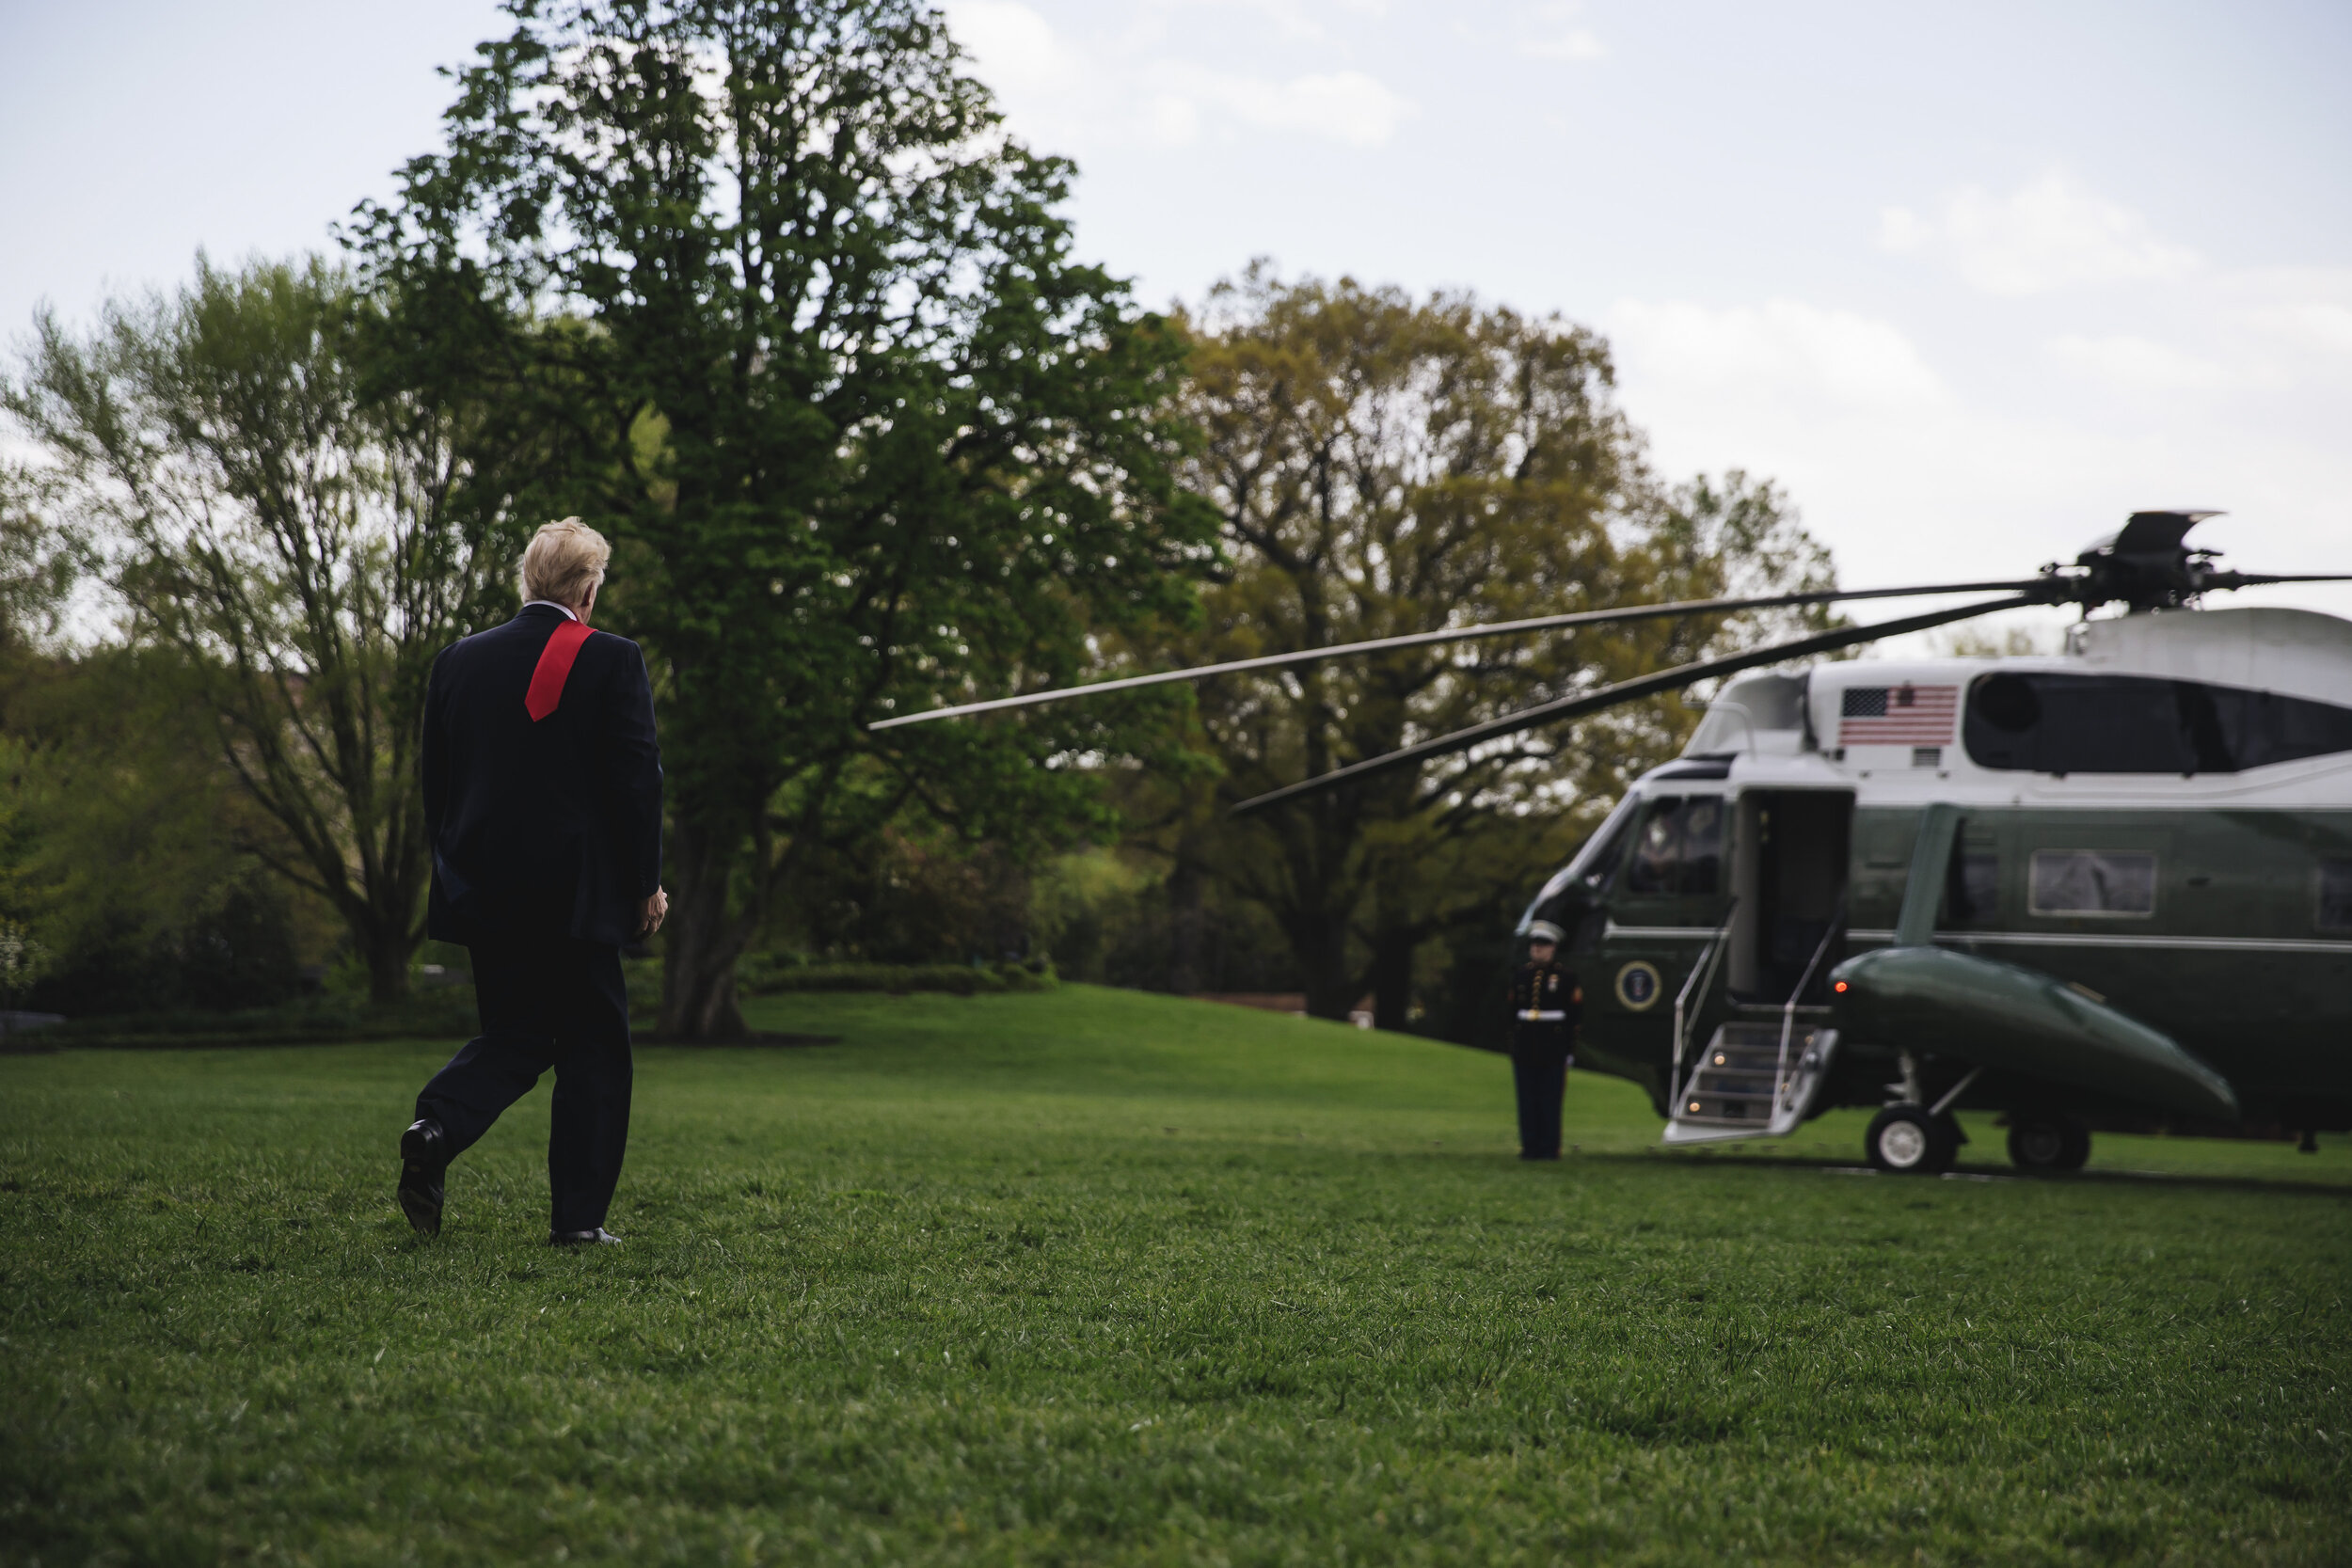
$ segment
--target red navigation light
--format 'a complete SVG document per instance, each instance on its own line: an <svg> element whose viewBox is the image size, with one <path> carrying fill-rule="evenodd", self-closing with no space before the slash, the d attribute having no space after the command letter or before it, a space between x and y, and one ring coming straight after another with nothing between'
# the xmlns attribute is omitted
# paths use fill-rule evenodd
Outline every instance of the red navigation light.
<svg viewBox="0 0 2352 1568"><path fill-rule="evenodd" d="M1848 982L1838 981L1834 983L1834 990L1836 992L1842 993L1848 990Z"/></svg>

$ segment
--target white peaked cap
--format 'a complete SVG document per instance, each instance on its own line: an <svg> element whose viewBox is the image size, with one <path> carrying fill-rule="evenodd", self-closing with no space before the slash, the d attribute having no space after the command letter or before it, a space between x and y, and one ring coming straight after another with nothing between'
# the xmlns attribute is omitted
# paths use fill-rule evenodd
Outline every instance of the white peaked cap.
<svg viewBox="0 0 2352 1568"><path fill-rule="evenodd" d="M1560 927L1547 921L1538 920L1532 923L1527 930L1530 942L1548 942L1556 945L1562 939L1564 934Z"/></svg>

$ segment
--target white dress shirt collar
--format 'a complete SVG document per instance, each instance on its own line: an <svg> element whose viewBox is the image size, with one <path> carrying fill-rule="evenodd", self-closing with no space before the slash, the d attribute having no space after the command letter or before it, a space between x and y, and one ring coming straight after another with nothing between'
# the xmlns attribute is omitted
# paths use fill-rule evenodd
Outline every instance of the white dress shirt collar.
<svg viewBox="0 0 2352 1568"><path fill-rule="evenodd" d="M578 613L569 607L555 601L541 599L527 601L521 608L525 609L542 606L557 609L568 618L576 622L580 620Z"/></svg>

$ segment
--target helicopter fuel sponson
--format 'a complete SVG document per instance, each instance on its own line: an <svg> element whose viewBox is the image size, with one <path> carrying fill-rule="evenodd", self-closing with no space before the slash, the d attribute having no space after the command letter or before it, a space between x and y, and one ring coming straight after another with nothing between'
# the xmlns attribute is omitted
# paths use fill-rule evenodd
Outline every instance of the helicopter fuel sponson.
<svg viewBox="0 0 2352 1568"><path fill-rule="evenodd" d="M1942 1168L1957 1152L1956 1108L2007 1111L2012 1154L2026 1166L2078 1166L2088 1150L2088 1119L2158 1115L2188 1126L2252 1121L2307 1130L2352 1127L2352 623L2304 611L2246 609L2140 612L2076 626L2063 656L1836 663L1734 680L1712 705L1681 758L1642 778L1581 853L1546 885L1526 912L1565 928L1588 992L1580 1061L1645 1085L1678 1144L1783 1133L1831 1105L1881 1105L1867 1149L1882 1168Z"/></svg>

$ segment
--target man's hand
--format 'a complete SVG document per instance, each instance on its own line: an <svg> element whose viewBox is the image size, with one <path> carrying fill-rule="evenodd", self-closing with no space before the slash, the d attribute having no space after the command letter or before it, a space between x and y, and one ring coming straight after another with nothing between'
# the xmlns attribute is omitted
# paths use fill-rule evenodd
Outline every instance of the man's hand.
<svg viewBox="0 0 2352 1568"><path fill-rule="evenodd" d="M639 936L649 936L659 929L666 916L668 901L665 890L657 888L642 904Z"/></svg>

